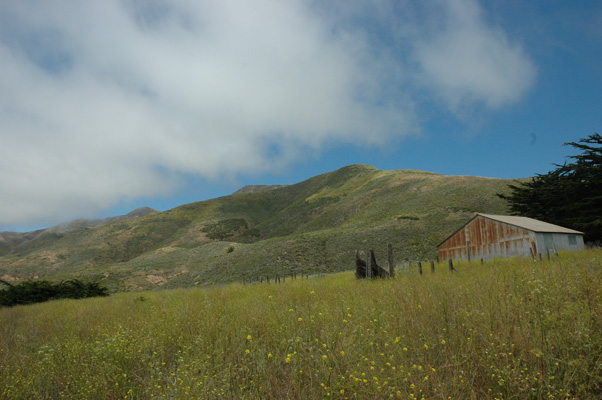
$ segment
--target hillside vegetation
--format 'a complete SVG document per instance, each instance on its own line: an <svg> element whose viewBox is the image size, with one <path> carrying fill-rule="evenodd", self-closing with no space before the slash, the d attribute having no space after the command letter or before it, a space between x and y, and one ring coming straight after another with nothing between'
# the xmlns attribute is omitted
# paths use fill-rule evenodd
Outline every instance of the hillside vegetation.
<svg viewBox="0 0 602 400"><path fill-rule="evenodd" d="M506 204L495 193L506 193L509 180L444 175L410 170L382 171L367 165L352 165L333 172L317 176L300 183L269 190L255 190L181 206L167 211L63 234L50 232L34 240L0 249L0 278L7 280L38 278L100 280L113 291L139 290L157 287L170 288L233 282L260 276L289 275L293 273L336 272L353 268L355 249L375 249L378 258L384 259L387 243L394 244L396 260L435 258L437 244L478 212L497 214L506 212Z"/></svg>
<svg viewBox="0 0 602 400"><path fill-rule="evenodd" d="M0 309L0 397L4 399L305 399L599 399L602 395L602 250L595 249L574 253L563 253L549 261L535 262L527 258L456 264L457 273L449 273L445 264L438 265L434 274L400 270L394 280L356 280L350 271L320 278L288 280L283 284L226 285L217 287L116 294L108 298L56 301L35 305Z"/></svg>

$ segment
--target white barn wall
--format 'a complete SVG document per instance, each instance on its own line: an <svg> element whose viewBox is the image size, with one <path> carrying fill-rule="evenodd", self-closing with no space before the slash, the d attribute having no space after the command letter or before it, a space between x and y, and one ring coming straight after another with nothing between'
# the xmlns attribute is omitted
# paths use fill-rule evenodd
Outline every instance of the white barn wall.
<svg viewBox="0 0 602 400"><path fill-rule="evenodd" d="M551 251L564 249L569 250L575 251L582 250L585 248L583 239L583 235L574 235L562 233L547 233L537 232L536 237L537 248L539 253L545 253L548 249ZM545 240L545 235L550 235L552 239L552 245L550 246ZM574 236L577 244L571 245L569 241L569 236Z"/></svg>

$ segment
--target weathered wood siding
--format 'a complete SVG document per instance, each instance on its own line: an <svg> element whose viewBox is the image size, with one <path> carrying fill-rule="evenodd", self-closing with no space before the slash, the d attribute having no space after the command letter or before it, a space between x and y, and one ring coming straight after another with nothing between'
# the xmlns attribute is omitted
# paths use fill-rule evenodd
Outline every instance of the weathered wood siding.
<svg viewBox="0 0 602 400"><path fill-rule="evenodd" d="M497 257L509 257L517 255L531 255L531 250L537 255L536 233L525 229L486 218L478 216L439 246L439 259L465 260L469 259L489 259Z"/></svg>
<svg viewBox="0 0 602 400"><path fill-rule="evenodd" d="M502 258L520 255L531 256L562 249L579 250L584 249L583 235L577 234L537 232L510 224L485 217L478 214L476 217L438 246L438 254L440 260L452 259L457 260Z"/></svg>

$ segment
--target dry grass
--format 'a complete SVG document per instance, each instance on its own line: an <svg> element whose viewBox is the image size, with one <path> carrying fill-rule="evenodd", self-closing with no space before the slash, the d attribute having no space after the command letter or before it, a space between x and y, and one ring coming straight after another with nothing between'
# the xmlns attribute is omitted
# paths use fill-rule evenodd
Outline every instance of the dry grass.
<svg viewBox="0 0 602 400"><path fill-rule="evenodd" d="M534 263L526 258L457 265L459 273L451 275L442 263L434 274L399 271L397 279L388 281L356 281L350 272L318 279L288 281L281 285L232 285L207 289L182 289L170 291L120 294L108 298L57 302L0 310L0 398L7 399L288 399L382 399L387 398L424 399L593 399L602 396L602 250L598 249L561 254L561 259Z"/></svg>

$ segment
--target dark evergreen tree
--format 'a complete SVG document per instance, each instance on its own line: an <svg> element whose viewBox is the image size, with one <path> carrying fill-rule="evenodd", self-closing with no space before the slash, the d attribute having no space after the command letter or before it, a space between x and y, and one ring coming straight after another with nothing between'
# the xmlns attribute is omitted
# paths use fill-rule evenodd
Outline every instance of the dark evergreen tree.
<svg viewBox="0 0 602 400"><path fill-rule="evenodd" d="M564 143L581 151L578 155L570 156L571 162L560 165L554 170L542 175L536 175L531 181L518 183L509 186L511 190L511 195L497 195L508 201L511 214L526 216L567 227L584 232L586 241L602 241L602 136L596 133L588 137L575 142Z"/></svg>
<svg viewBox="0 0 602 400"><path fill-rule="evenodd" d="M57 299L77 299L89 297L108 296L108 289L95 282L85 283L78 280L63 281L55 284L44 280L38 281L34 280L22 282L14 285L0 279L0 283L4 284L9 287L0 291L0 307L29 304L47 301Z"/></svg>

